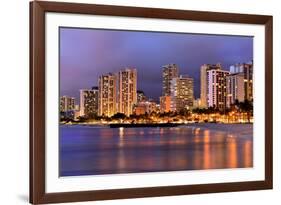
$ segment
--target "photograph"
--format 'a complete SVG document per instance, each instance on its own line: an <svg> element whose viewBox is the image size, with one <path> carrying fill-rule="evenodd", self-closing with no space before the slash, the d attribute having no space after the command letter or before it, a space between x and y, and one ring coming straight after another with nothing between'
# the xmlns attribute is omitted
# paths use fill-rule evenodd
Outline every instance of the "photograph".
<svg viewBox="0 0 281 205"><path fill-rule="evenodd" d="M250 191L273 189L273 115L274 77L279 75L273 75L273 16L270 12L258 10L248 13L246 7L237 4L235 10L220 9L212 4L213 10L199 9L192 10L190 4L181 7L142 5L116 5L72 2L31 1L29 5L29 167L29 203L36 204L95 201L214 193Z"/></svg>
<svg viewBox="0 0 281 205"><path fill-rule="evenodd" d="M253 125L254 121L253 112L253 103L254 99L253 80L254 67L253 56L253 36L223 35L149 31L121 30L90 28L66 27L59 27L59 95L58 99L59 113L59 177L95 175L142 173L179 171L193 171L221 169L232 169L253 168Z"/></svg>

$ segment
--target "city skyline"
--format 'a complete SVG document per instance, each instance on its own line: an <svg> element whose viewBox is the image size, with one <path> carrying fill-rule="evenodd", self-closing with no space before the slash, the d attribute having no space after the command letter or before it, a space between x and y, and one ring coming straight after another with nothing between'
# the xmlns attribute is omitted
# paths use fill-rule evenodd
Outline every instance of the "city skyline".
<svg viewBox="0 0 281 205"><path fill-rule="evenodd" d="M220 62L223 68L228 70L229 66L241 62L247 62L253 59L253 42L252 37L230 36L204 35L150 32L121 31L86 29L82 29L60 28L60 95L72 96L79 100L79 89L89 89L94 86L98 86L98 77L104 73L115 73L126 67L135 67L138 71L138 85L137 90L143 90L146 96L159 102L159 98L162 94L162 66L173 63L177 64L179 68L179 74L191 76L194 80L194 97L199 99L200 93L200 66L206 63L215 64Z"/></svg>
<svg viewBox="0 0 281 205"><path fill-rule="evenodd" d="M89 118L95 118L95 116L104 116L111 117L118 113L123 114L128 117L132 115L140 115L156 113L165 113L170 112L178 113L199 108L213 108L224 112L238 103L245 103L250 106L253 99L253 62L237 64L230 67L229 71L222 69L221 64L212 65L208 64L202 65L200 71L200 98L194 99L194 79L186 75L181 75L178 71L178 66L175 64L166 65L162 67L162 96L159 96L159 104L152 99L147 98L144 92L137 90L137 69L133 68L124 68L115 73L102 74L99 78L99 86L80 90L80 108L75 102L75 98L70 96L60 96L60 110L65 117L70 117L76 119L82 116Z"/></svg>

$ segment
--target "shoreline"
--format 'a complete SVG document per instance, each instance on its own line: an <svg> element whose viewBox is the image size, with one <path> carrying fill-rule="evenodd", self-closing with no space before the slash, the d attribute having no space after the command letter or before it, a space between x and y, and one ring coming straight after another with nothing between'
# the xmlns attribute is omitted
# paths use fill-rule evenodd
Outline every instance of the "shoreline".
<svg viewBox="0 0 281 205"><path fill-rule="evenodd" d="M129 123L79 123L73 122L75 123L59 123L59 126L101 126L113 128L117 128L121 127L128 128L149 127L169 127L186 126L191 125L189 126L200 125L198 126L205 125L252 125L255 123L251 122L234 122L230 123L218 122L200 122L180 123L136 123L135 124Z"/></svg>

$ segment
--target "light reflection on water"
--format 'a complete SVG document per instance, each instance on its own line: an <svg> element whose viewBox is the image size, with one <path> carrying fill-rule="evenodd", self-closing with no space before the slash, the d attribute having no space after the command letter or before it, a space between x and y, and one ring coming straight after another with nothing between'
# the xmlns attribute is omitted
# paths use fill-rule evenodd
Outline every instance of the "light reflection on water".
<svg viewBox="0 0 281 205"><path fill-rule="evenodd" d="M186 126L167 128L115 128L101 127L79 126L60 126L60 176L67 176L88 175L105 174L130 173L160 171L193 170L229 168L253 167L253 141L252 136L253 134L252 125L248 124L225 125L223 124L199 124L192 126Z"/></svg>

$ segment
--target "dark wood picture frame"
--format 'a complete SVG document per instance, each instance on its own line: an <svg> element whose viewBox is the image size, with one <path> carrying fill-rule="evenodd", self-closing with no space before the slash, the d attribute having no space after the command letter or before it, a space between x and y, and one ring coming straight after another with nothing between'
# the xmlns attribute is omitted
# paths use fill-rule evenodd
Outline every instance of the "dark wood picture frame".
<svg viewBox="0 0 281 205"><path fill-rule="evenodd" d="M273 87L272 83L273 69L273 16L209 12L177 10L149 8L131 7L99 5L35 1L30 3L30 203L36 204L98 200L120 199L127 198L150 197L176 195L197 194L202 193L225 192L253 190L272 189L273 185L273 145L273 107L272 103L273 99L272 93ZM255 181L209 184L172 186L143 188L117 189L110 190L86 191L55 193L46 193L45 188L45 93L45 14L48 12L52 12L84 14L136 17L163 19L174 19L200 21L240 23L245 24L254 24L265 25L265 108L265 181Z"/></svg>

